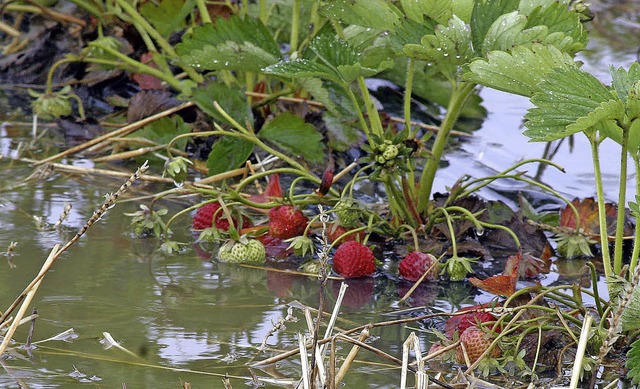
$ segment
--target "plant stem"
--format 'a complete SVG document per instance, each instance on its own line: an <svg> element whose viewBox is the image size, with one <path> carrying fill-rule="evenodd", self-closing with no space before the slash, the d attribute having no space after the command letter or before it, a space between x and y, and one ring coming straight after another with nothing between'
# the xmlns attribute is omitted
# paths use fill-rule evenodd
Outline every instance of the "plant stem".
<svg viewBox="0 0 640 389"><path fill-rule="evenodd" d="M605 275L607 282L611 280L612 274L611 259L610 255L606 219L606 214L604 196L602 181L601 170L599 160L599 146L600 142L595 133L591 134L585 133L587 136L591 145L592 155L592 162L594 169L594 173L596 188L599 219L600 235L601 249Z"/></svg>
<svg viewBox="0 0 640 389"><path fill-rule="evenodd" d="M381 137L383 136L383 129L379 114L376 107L372 100L368 89L366 85L364 77L360 76L357 80L364 102L367 113L369 117L370 127L374 135Z"/></svg>
<svg viewBox="0 0 640 389"><path fill-rule="evenodd" d="M616 227L614 253L614 261L613 270L614 274L620 274L622 267L623 241L624 235L624 230L626 203L626 187L628 148L630 129L628 125L622 123L618 123L623 132L622 135L621 148L621 160L619 180L619 192L617 210Z"/></svg>
<svg viewBox="0 0 640 389"><path fill-rule="evenodd" d="M267 1L265 0L259 0L259 18L263 24L267 24L268 17L267 6Z"/></svg>
<svg viewBox="0 0 640 389"><path fill-rule="evenodd" d="M212 23L212 20L209 13L204 0L196 0L197 7L200 14L200 17L202 21L202 23L206 24L207 23Z"/></svg>
<svg viewBox="0 0 640 389"><path fill-rule="evenodd" d="M290 47L289 53L293 53L297 51L298 45L301 7L300 0L293 0L292 7L292 12L290 42L289 41Z"/></svg>
<svg viewBox="0 0 640 389"><path fill-rule="evenodd" d="M409 138L411 138L415 135L411 133L411 102L415 62L414 58L409 58L408 61L407 68L405 85L404 106L404 110L405 130L407 130L409 134Z"/></svg>
<svg viewBox="0 0 640 389"><path fill-rule="evenodd" d="M349 85L344 85L345 89L356 111L357 116L363 131L364 132L368 142L371 147L375 146L374 142L371 136L371 131L360 108L360 105L355 95L351 89Z"/></svg>
<svg viewBox="0 0 640 389"><path fill-rule="evenodd" d="M475 88L476 84L464 82L460 82L454 86L448 108L446 114L438 132L431 151L432 157L427 160L424 170L420 178L420 182L418 190L418 211L424 213L427 211L436 172L437 172L444 149L448 141L451 130L459 117L462 109L468 98Z"/></svg>

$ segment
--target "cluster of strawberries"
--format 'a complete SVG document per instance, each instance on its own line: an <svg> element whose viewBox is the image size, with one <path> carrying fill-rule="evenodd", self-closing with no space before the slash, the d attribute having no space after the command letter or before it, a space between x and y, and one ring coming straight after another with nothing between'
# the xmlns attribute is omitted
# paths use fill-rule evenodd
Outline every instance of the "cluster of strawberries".
<svg viewBox="0 0 640 389"><path fill-rule="evenodd" d="M281 205L270 209L269 214L268 232L257 239L243 239L233 240L222 246L218 255L219 259L228 262L238 262L261 263L265 261L266 255L265 245L280 244L283 240L295 238L304 234L309 221L302 211L291 205ZM374 255L371 249L361 242L364 237L364 232L360 231L348 235L349 229L340 224L334 224L329 227L328 235L330 242L340 238L342 243L338 247L333 257L333 268L335 272L346 278L354 278L370 276L376 272L376 264ZM432 255L419 252L412 252L402 259L399 265L399 273L405 280L416 281L425 275L424 279L428 281L437 279L438 273L437 259ZM192 223L193 229L200 230L214 226L219 230L228 231L230 227L230 222L219 202L210 202L201 207L197 211ZM250 219L239 216L233 223L243 229L251 228ZM345 219L343 215L339 220Z"/></svg>

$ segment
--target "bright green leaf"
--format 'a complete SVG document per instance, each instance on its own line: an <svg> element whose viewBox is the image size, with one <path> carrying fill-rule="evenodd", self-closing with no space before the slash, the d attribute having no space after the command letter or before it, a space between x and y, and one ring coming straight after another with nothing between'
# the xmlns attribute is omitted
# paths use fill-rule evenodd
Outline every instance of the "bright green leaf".
<svg viewBox="0 0 640 389"><path fill-rule="evenodd" d="M640 81L640 63L634 62L629 68L628 73L624 68L620 67L616 69L612 65L610 68L610 73L612 77L612 85L618 96L622 101L626 103L629 94L635 84Z"/></svg>
<svg viewBox="0 0 640 389"><path fill-rule="evenodd" d="M640 329L640 287L636 286L633 290L631 297L622 313L621 319L621 323L622 331L632 331Z"/></svg>
<svg viewBox="0 0 640 389"><path fill-rule="evenodd" d="M303 156L308 162L315 163L321 162L324 157L324 152L323 137L312 124L305 123L303 119L290 113L283 113L264 125L258 134L259 138L272 142L281 149L296 156Z"/></svg>
<svg viewBox="0 0 640 389"><path fill-rule="evenodd" d="M521 2L520 7L520 12L528 17L526 28L531 28L535 26L547 26L549 35L555 37L562 36L563 38L557 42L565 47L555 46L572 54L584 49L588 41L588 35L578 13L570 10L566 2L552 1L545 0L540 2L541 4L534 6L535 2Z"/></svg>
<svg viewBox="0 0 640 389"><path fill-rule="evenodd" d="M248 18L243 19L238 16L233 16L228 19L217 18L215 26L208 24L194 28L193 33L183 39L181 43L176 46L176 50L183 61L197 68L212 70L225 69L247 71L258 71L267 66L276 63L281 57L278 45L264 25L258 19Z"/></svg>
<svg viewBox="0 0 640 389"><path fill-rule="evenodd" d="M640 384L640 338L631 344L630 350L626 353L627 361L625 362L625 366L628 370L627 374L627 378L631 380L631 385L636 385Z"/></svg>
<svg viewBox="0 0 640 389"><path fill-rule="evenodd" d="M349 24L385 30L393 30L398 22L400 14L398 10L390 2L383 0L329 0L324 1L320 9L320 13L332 19L339 19Z"/></svg>
<svg viewBox="0 0 640 389"><path fill-rule="evenodd" d="M452 16L452 0L401 0L402 7L405 13L410 20L420 23L425 15L434 20L440 24L445 25Z"/></svg>
<svg viewBox="0 0 640 389"><path fill-rule="evenodd" d="M469 66L470 72L465 73L464 78L475 83L487 86L504 91L530 97L538 90L537 84L541 81L546 74L556 68L575 67L572 57L553 46L544 46L540 44L534 44L530 47L522 46L516 46L510 52L496 51L489 52L486 59L479 59L472 62Z"/></svg>
<svg viewBox="0 0 640 389"><path fill-rule="evenodd" d="M519 5L520 0L476 0L471 17L471 32L473 47L477 48L479 57L485 54L481 49L487 33L493 24L500 16L517 10Z"/></svg>
<svg viewBox="0 0 640 389"><path fill-rule="evenodd" d="M482 44L482 53L487 53L494 50L508 51L515 46L542 40L547 36L548 31L546 26L535 26L529 29L525 29L527 22L527 18L516 11L499 16L495 21L488 29Z"/></svg>
<svg viewBox="0 0 640 389"><path fill-rule="evenodd" d="M596 78L590 74L573 67L564 69L557 69L549 73L539 85L539 91L534 94L531 100L536 107L529 110L525 117L528 121L524 124L528 129L523 133L534 141L550 141L565 137L583 129L585 124L594 123L596 119L602 119L610 116L615 104L601 104L615 99L606 87ZM579 121L584 125L572 125ZM587 116L599 108L598 112Z"/></svg>
<svg viewBox="0 0 640 389"><path fill-rule="evenodd" d="M288 61L282 61L276 64L267 67L263 69L264 73L287 78L298 78L317 77L332 80L336 82L340 82L340 75L336 70L324 64L305 59L296 59Z"/></svg>
<svg viewBox="0 0 640 389"><path fill-rule="evenodd" d="M390 43L395 52L401 53L404 45L409 44L420 44L422 39L426 35L430 35L434 34L437 23L432 19L428 18L423 21L419 22L406 18L401 21L396 30L390 33Z"/></svg>
<svg viewBox="0 0 640 389"><path fill-rule="evenodd" d="M179 135L189 133L191 130L190 126L186 124L180 116L174 116L170 118L167 117L160 119L147 125L133 135L134 136L148 139L158 144L167 144L175 137ZM180 149L185 148L187 140L185 138L174 143L173 146Z"/></svg>
<svg viewBox="0 0 640 389"><path fill-rule="evenodd" d="M245 140L228 136L230 137L221 137L213 146L207 160L207 167L209 176L225 172L242 166L247 160L251 154L254 148L254 144Z"/></svg>

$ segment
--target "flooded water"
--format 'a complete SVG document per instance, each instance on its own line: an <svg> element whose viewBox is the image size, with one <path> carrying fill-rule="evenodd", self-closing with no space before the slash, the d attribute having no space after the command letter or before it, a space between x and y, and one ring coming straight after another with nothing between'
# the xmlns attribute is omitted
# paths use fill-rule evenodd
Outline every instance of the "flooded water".
<svg viewBox="0 0 640 389"><path fill-rule="evenodd" d="M258 269L218 264L202 258L205 254L192 248L177 256L162 256L154 239L130 239L128 219L121 213L137 211L137 204L125 202L113 209L58 261L46 277L32 305L38 312L33 334L34 343L73 328L73 336L37 344L30 350L17 349L9 358L0 361L0 388L68 388L93 387L116 388L179 388L187 381L195 388L219 388L226 373L235 388L259 386L251 381L252 374L273 379L298 379L301 367L296 356L261 369L247 367L281 350L296 349L299 334L307 331L301 306L318 307L318 280ZM122 181L95 177L81 177L56 174L49 179L16 185L32 173L31 167L4 159L0 163L0 252L12 242L18 242L12 270L8 263L0 262L0 309L5 309L37 273L52 247L71 238L101 203L105 194L115 191ZM524 158L542 157L545 144L531 144L522 136L521 119L528 106L527 100L486 89L481 92L490 115L481 129L448 156L449 166L439 172L436 190L442 190L464 174L480 177L499 171ZM399 312L397 300L408 288L384 277L352 281L337 326L342 329L441 310L447 310L490 298L462 282L418 289L412 304L422 308L414 313ZM563 143L554 161L566 167L566 174L547 168L540 176L542 180L570 197L595 195L587 143L578 137L572 151ZM347 387L398 388L400 370L388 361L362 350L346 379ZM419 331L439 323L424 321L375 329L370 344L400 359L401 345L411 331ZM635 49L609 49L596 35L593 40L595 54L584 55L586 67L606 79L608 70L601 64L613 63L626 67L635 59ZM509 201L505 193L528 188L510 183L497 183L481 194L489 199L498 198ZM607 196L613 200L617 195L617 163L603 164ZM34 215L53 225L67 202L73 205L71 213L60 229L37 229ZM263 352L258 349L279 319L286 316L290 304L298 321L286 323L286 328L265 340L270 350ZM187 219L173 226L177 241L193 242ZM339 284L330 280L324 293L328 311L335 301ZM11 137L2 132L0 142L5 157L14 150L16 137ZM557 281L567 263L557 263L546 283ZM21 326L14 338L23 343L28 337L29 324ZM111 335L126 351L116 347L105 348L105 332ZM617 145L604 145L602 155L618 155ZM149 193L155 188L139 186L132 190L131 196ZM430 336L420 333L424 352L430 345ZM184 204L169 204L171 213L184 208ZM27 130L17 138L28 139Z"/></svg>

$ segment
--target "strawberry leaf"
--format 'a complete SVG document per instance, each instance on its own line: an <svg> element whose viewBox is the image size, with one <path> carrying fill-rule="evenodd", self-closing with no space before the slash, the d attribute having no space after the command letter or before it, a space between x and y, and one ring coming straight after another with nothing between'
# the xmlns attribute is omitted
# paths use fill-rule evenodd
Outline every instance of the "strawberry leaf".
<svg viewBox="0 0 640 389"><path fill-rule="evenodd" d="M540 25L548 27L548 32L547 43L553 44L561 50L574 54L584 48L588 41L588 34L581 21L578 13L570 10L567 5L560 2L554 2L545 1L541 2L521 2L519 11L528 17L527 27Z"/></svg>
<svg viewBox="0 0 640 389"><path fill-rule="evenodd" d="M525 117L528 121L524 124L528 129L523 133L534 141L549 141L562 138L586 129L588 125L594 126L603 120L614 117L619 106L614 103L601 104L616 99L599 80L590 74L572 67L564 69L557 69L549 73L538 86L540 91L535 93L531 100L536 107L529 110ZM580 118L580 124L576 123Z"/></svg>
<svg viewBox="0 0 640 389"><path fill-rule="evenodd" d="M194 28L193 33L183 39L181 43L176 46L176 52L180 55L182 60L194 67L209 70L217 70L221 69L247 71L258 71L267 66L276 63L281 57L279 47L265 26L257 19L248 17L243 19L237 15L227 19L218 18L215 25L208 24Z"/></svg>
<svg viewBox="0 0 640 389"><path fill-rule="evenodd" d="M419 23L423 21L423 15L425 15L441 24L445 25L454 14L466 22L470 22L474 1L472 0L460 0L456 1L446 0L417 1L413 0L401 0L402 8L409 19Z"/></svg>
<svg viewBox="0 0 640 389"><path fill-rule="evenodd" d="M332 0L323 2L319 12L331 19L338 19L350 24L361 26L387 30L393 30L398 22L400 15L399 10L387 1L383 0Z"/></svg>
<svg viewBox="0 0 640 389"><path fill-rule="evenodd" d="M243 92L237 88L232 88L220 83L213 83L213 82L195 89L191 98L204 112L214 118L219 122L227 123L227 121L219 112L215 107L213 103L215 101L234 119L240 123L253 122L253 117L245 96Z"/></svg>
<svg viewBox="0 0 640 389"><path fill-rule="evenodd" d="M167 37L172 33L185 27L186 23L186 18L195 6L195 2L186 2L183 0L162 0L157 4L154 2L145 2L140 8L140 14L145 17L162 36Z"/></svg>
<svg viewBox="0 0 640 389"><path fill-rule="evenodd" d="M481 50L484 54L494 50L500 50L505 51L515 46L537 41L542 41L547 35L547 28L544 26L536 26L526 29L527 21L527 17L516 11L499 16L490 27L487 32L482 44Z"/></svg>
<svg viewBox="0 0 640 389"><path fill-rule="evenodd" d="M251 154L254 148L254 144L250 142L241 139L230 137L222 137L214 144L207 160L208 175L213 175L225 172L238 167L245 163Z"/></svg>
<svg viewBox="0 0 640 389"><path fill-rule="evenodd" d="M306 123L301 118L290 113L283 113L264 125L258 134L259 138L270 141L277 145L281 149L295 155L304 157L309 162L321 162L324 157L323 137L316 129L313 125Z"/></svg>
<svg viewBox="0 0 640 389"><path fill-rule="evenodd" d="M512 48L510 52L500 51L492 51L487 54L487 58L474 61L469 65L470 72L465 73L464 78L470 81L504 91L531 97L538 89L537 85L546 74L557 68L565 68L575 66L572 57L553 46L547 46L539 44L534 44L529 47L520 45Z"/></svg>
<svg viewBox="0 0 640 389"><path fill-rule="evenodd" d="M631 344L630 350L626 353L627 359L624 366L628 369L627 376L631 381L631 385L636 385L640 384L640 338Z"/></svg>
<svg viewBox="0 0 640 389"><path fill-rule="evenodd" d="M470 22L473 47L477 48L479 55L484 55L485 53L481 51L486 34L494 23L500 16L517 10L520 2L519 0L500 0L496 1L480 0L475 2Z"/></svg>
<svg viewBox="0 0 640 389"><path fill-rule="evenodd" d="M638 285L634 285L631 297L622 313L621 321L622 331L634 331L640 329L640 288Z"/></svg>

